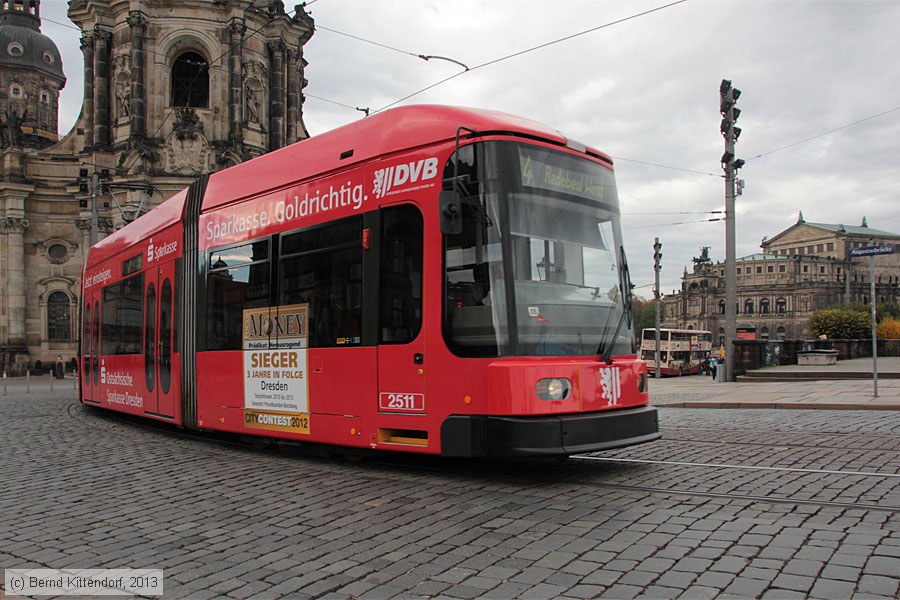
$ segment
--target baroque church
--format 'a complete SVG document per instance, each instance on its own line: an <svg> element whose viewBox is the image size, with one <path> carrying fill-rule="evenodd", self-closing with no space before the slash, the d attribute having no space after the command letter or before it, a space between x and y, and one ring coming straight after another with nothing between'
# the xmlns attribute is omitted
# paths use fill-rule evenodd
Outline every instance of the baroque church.
<svg viewBox="0 0 900 600"><path fill-rule="evenodd" d="M871 228L864 217L860 226L807 222L801 211L796 223L773 237L762 239L761 252L736 259L737 322L738 338L767 340L790 339L810 339L805 325L814 311L840 304L870 303L873 280L869 258L853 258L851 249L872 245L900 245L900 234ZM712 331L714 345L725 345L725 262L713 263L708 254L709 248L704 246L699 257L694 258L692 271L684 270L681 289L663 297L662 327ZM876 305L900 303L900 254L874 256Z"/></svg>
<svg viewBox="0 0 900 600"><path fill-rule="evenodd" d="M67 80L56 44L41 32L40 0L0 0L0 279L0 367L11 376L60 360L70 363L77 353L77 327L82 265L90 245L143 214L191 183L197 176L217 171L309 137L303 121L304 46L314 33L314 22L301 5L287 12L281 0L70 0L68 16L82 33L84 96L81 114L72 130L61 137L58 128L59 94Z"/></svg>

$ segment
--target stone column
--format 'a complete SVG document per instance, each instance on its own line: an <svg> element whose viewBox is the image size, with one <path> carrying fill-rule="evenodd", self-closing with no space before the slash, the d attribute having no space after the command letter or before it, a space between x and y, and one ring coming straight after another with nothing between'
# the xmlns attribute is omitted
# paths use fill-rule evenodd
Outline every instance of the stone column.
<svg viewBox="0 0 900 600"><path fill-rule="evenodd" d="M82 264L86 263L91 244L91 217L81 217L76 219L75 223L82 236L81 249L82 247Z"/></svg>
<svg viewBox="0 0 900 600"><path fill-rule="evenodd" d="M94 34L96 38L94 57L94 142L99 147L107 147L111 144L110 125L111 112L110 108L110 44L112 37L111 32L95 29Z"/></svg>
<svg viewBox="0 0 900 600"><path fill-rule="evenodd" d="M286 143L290 144L303 138L300 130L302 93L304 63L301 52L297 50L289 50L287 74L288 79L287 88L287 138Z"/></svg>
<svg viewBox="0 0 900 600"><path fill-rule="evenodd" d="M84 99L83 112L84 140L85 148L91 148L94 143L94 69L95 37L93 32L85 32L81 39L81 47L84 58Z"/></svg>
<svg viewBox="0 0 900 600"><path fill-rule="evenodd" d="M243 84L242 61L243 36L247 28L242 19L234 18L229 25L229 38L230 42L229 51L229 139L235 141L242 139L242 94Z"/></svg>
<svg viewBox="0 0 900 600"><path fill-rule="evenodd" d="M26 345L25 313L26 297L24 251L24 232L29 224L27 219L11 217L6 217L0 221L0 232L6 234L7 240L6 247L7 253L6 266L7 272L6 285L8 321L8 344L13 345Z"/></svg>
<svg viewBox="0 0 900 600"><path fill-rule="evenodd" d="M275 150L284 146L284 103L285 92L284 83L284 62L286 47L283 41L268 42L270 58L270 76L269 121L269 150Z"/></svg>
<svg viewBox="0 0 900 600"><path fill-rule="evenodd" d="M138 11L131 11L127 19L130 28L131 38L130 105L129 109L130 121L130 132L132 136L146 137L146 104L144 80L144 58L143 41L146 28L146 18Z"/></svg>

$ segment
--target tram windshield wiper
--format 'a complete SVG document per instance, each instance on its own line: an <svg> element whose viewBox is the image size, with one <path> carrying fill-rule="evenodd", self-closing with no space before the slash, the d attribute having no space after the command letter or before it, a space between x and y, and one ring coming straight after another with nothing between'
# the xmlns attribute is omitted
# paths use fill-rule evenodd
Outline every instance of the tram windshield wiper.
<svg viewBox="0 0 900 600"><path fill-rule="evenodd" d="M620 245L620 252L621 264L619 274L619 289L622 299L622 309L612 336L603 338L597 349L597 353L607 364L611 363L611 355L614 349L623 325L627 322L630 328L631 324L631 311L632 307L631 296L631 284L630 275L625 254L624 247ZM603 331L609 331L609 318ZM612 317L612 310L608 316Z"/></svg>

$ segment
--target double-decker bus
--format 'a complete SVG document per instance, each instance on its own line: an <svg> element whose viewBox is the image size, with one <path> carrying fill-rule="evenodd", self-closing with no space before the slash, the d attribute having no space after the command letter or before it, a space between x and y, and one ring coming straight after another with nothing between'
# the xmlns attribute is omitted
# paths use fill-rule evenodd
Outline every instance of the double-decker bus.
<svg viewBox="0 0 900 600"><path fill-rule="evenodd" d="M633 349L628 272L623 247L618 203L611 158L535 122L497 112L437 106L410 106L387 111L200 179L153 210L91 247L84 270L79 397L84 404L170 422L180 427L365 449L404 451L462 457L561 456L646 442L659 438L656 410L648 404L647 369Z"/></svg>
<svg viewBox="0 0 900 600"><path fill-rule="evenodd" d="M712 348L712 335L710 331L660 328L660 371L662 375L687 375L700 373L707 362ZM641 347L641 358L648 363L648 372L655 373L656 328L646 328L642 330Z"/></svg>

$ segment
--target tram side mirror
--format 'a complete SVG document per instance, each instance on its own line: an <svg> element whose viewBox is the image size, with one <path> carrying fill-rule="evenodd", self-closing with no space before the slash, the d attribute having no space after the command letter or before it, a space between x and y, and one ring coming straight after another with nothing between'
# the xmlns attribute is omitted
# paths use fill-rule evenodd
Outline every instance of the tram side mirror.
<svg viewBox="0 0 900 600"><path fill-rule="evenodd" d="M440 226L442 233L449 235L456 235L462 233L462 203L459 195L456 191L450 190L439 192L439 202Z"/></svg>

